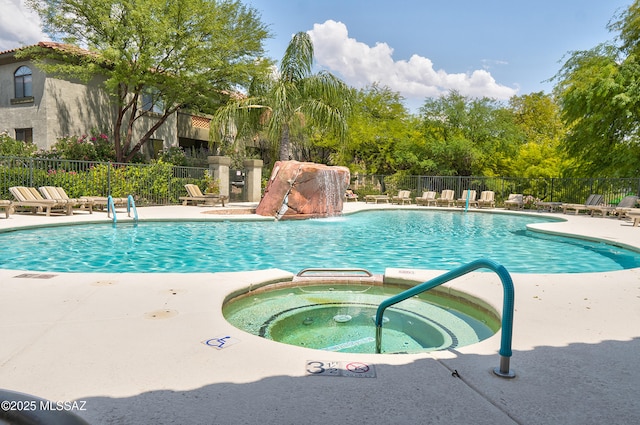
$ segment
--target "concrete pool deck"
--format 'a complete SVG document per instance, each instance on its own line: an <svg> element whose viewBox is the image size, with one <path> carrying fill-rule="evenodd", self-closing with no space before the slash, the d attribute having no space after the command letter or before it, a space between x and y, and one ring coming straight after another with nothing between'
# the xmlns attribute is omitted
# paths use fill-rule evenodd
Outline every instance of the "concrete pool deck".
<svg viewBox="0 0 640 425"><path fill-rule="evenodd" d="M311 350L268 341L233 328L222 318L221 307L227 294L267 280L277 281L292 277L291 273L274 269L255 272L186 274L50 273L0 269L0 389L25 393L56 402L77 402L74 412L91 424L428 424L627 424L640 422L640 269L588 274L512 274L516 293L511 368L517 374L513 380L496 377L491 371L499 365L500 333L478 344L447 351L409 355L349 354ZM640 249L640 230L627 221L609 218L552 214L547 215L568 221L536 225L541 229L603 239ZM502 286L494 273L473 273L451 282L451 287L480 296L501 310ZM0 229L81 221L107 221L104 211L52 217L15 214L8 219L0 218ZM138 208L140 219L198 218L211 220L215 214L203 214L220 208L171 206ZM375 378L311 376L305 370L334 361L351 365L365 364L375 370ZM442 273L437 271L388 269L384 276L424 280ZM345 203L345 211L390 207L360 203ZM204 341L231 336L222 350L208 345ZM118 222L128 218L118 209ZM228 218L254 218L246 213Z"/></svg>

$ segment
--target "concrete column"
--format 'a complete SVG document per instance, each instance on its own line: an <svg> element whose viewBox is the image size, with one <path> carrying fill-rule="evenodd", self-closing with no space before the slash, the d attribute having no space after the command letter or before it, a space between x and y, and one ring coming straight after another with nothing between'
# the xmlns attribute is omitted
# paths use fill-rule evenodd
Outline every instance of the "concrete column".
<svg viewBox="0 0 640 425"><path fill-rule="evenodd" d="M231 161L230 157L222 156L208 156L209 172L211 176L219 182L220 194L229 197L229 168Z"/></svg>
<svg viewBox="0 0 640 425"><path fill-rule="evenodd" d="M263 161L256 159L243 160L243 166L245 170L245 200L249 202L259 202L261 199L261 184Z"/></svg>

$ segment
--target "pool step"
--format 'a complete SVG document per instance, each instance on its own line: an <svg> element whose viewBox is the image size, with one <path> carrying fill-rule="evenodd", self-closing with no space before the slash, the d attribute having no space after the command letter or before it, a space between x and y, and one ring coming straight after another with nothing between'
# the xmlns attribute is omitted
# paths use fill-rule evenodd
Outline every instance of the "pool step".
<svg viewBox="0 0 640 425"><path fill-rule="evenodd" d="M293 278L293 282L327 281L338 282L373 283L382 284L383 280L383 275L376 275L365 269L359 268L307 268L298 272Z"/></svg>

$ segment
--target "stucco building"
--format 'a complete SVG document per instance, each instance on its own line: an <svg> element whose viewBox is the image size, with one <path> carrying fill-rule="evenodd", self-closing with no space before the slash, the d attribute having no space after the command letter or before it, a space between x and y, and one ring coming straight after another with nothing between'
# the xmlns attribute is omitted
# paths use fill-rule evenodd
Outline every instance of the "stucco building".
<svg viewBox="0 0 640 425"><path fill-rule="evenodd" d="M0 132L5 132L14 139L33 142L40 148L49 149L59 138L67 136L80 136L94 130L110 135L116 115L116 108L110 96L100 88L102 80L98 75L88 83L58 78L47 74L38 68L34 62L27 58L19 58L15 55L20 49L0 52ZM147 156L155 156L161 149L173 146L182 146L189 151L206 148L208 144L210 119L206 116L200 116L178 111L169 117L164 124L155 131L145 150ZM140 107L147 110L144 116L135 122L133 140L145 133L158 119L160 115L154 112L154 105L142 98ZM37 46L62 51L74 50L83 54L90 53L73 46L51 42L40 42Z"/></svg>

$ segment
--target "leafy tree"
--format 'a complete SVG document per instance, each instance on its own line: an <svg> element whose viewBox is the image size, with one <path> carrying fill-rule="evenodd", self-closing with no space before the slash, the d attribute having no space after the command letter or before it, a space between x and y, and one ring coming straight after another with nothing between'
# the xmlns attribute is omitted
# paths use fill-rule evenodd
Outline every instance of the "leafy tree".
<svg viewBox="0 0 640 425"><path fill-rule="evenodd" d="M566 153L559 148L566 132L560 116L560 108L550 95L539 92L525 95L512 97L509 102L510 109L514 117L515 123L523 134L523 141L519 147L516 155L503 158L501 167L505 176L511 176L532 178L547 177L559 177L565 174L572 164Z"/></svg>
<svg viewBox="0 0 640 425"><path fill-rule="evenodd" d="M421 108L422 130L427 146L427 152L435 163L438 174L451 175L496 175L501 171L499 167L499 158L514 155L521 140L522 136L514 121L512 114L498 102L489 98L471 99L453 91L436 99L427 99Z"/></svg>
<svg viewBox="0 0 640 425"><path fill-rule="evenodd" d="M403 99L400 94L384 87L375 84L364 89L354 90L352 113L349 118L349 133L347 141L338 158L337 163L348 164L353 171L362 172L369 174L393 174L401 170L418 174L429 168L429 164L422 163L424 157L419 154L419 149L414 145L420 141L416 123L403 105Z"/></svg>
<svg viewBox="0 0 640 425"><path fill-rule="evenodd" d="M606 174L613 176L632 176L640 173L640 48L640 2L635 1L628 9L620 14L608 27L610 31L619 31L619 45L612 42L599 45L589 50L571 52L558 74L554 78L557 82L555 91L562 109L562 117L569 131L563 147L570 155L578 160L578 171L583 175Z"/></svg>
<svg viewBox="0 0 640 425"><path fill-rule="evenodd" d="M328 72L312 73L314 49L310 36L304 32L299 32L293 36L281 61L278 74L264 80L256 79L251 86L248 95L231 99L226 105L218 110L211 128L213 141L231 136L241 138L248 134L253 137L257 129L265 128L267 137L274 143L279 143L279 160L291 160L291 135L308 125L315 124L335 131L342 139L346 133L347 118L350 108L350 91L343 82Z"/></svg>
<svg viewBox="0 0 640 425"><path fill-rule="evenodd" d="M104 87L114 98L117 108L113 131L117 161L126 161L132 158L166 120L180 108L189 108L195 111L212 111L225 95L250 82L250 76L265 70L268 62L259 60L263 53L262 42L269 33L255 10L233 0L28 0L31 7L40 15L46 31L54 38L76 46L86 46L90 53L77 50L28 49L24 55L36 55L44 59L52 55L56 62L43 61L39 64L48 72L87 79L97 74L105 76ZM149 113L142 103L143 97L156 114L155 123L137 140L133 139L134 123Z"/></svg>

